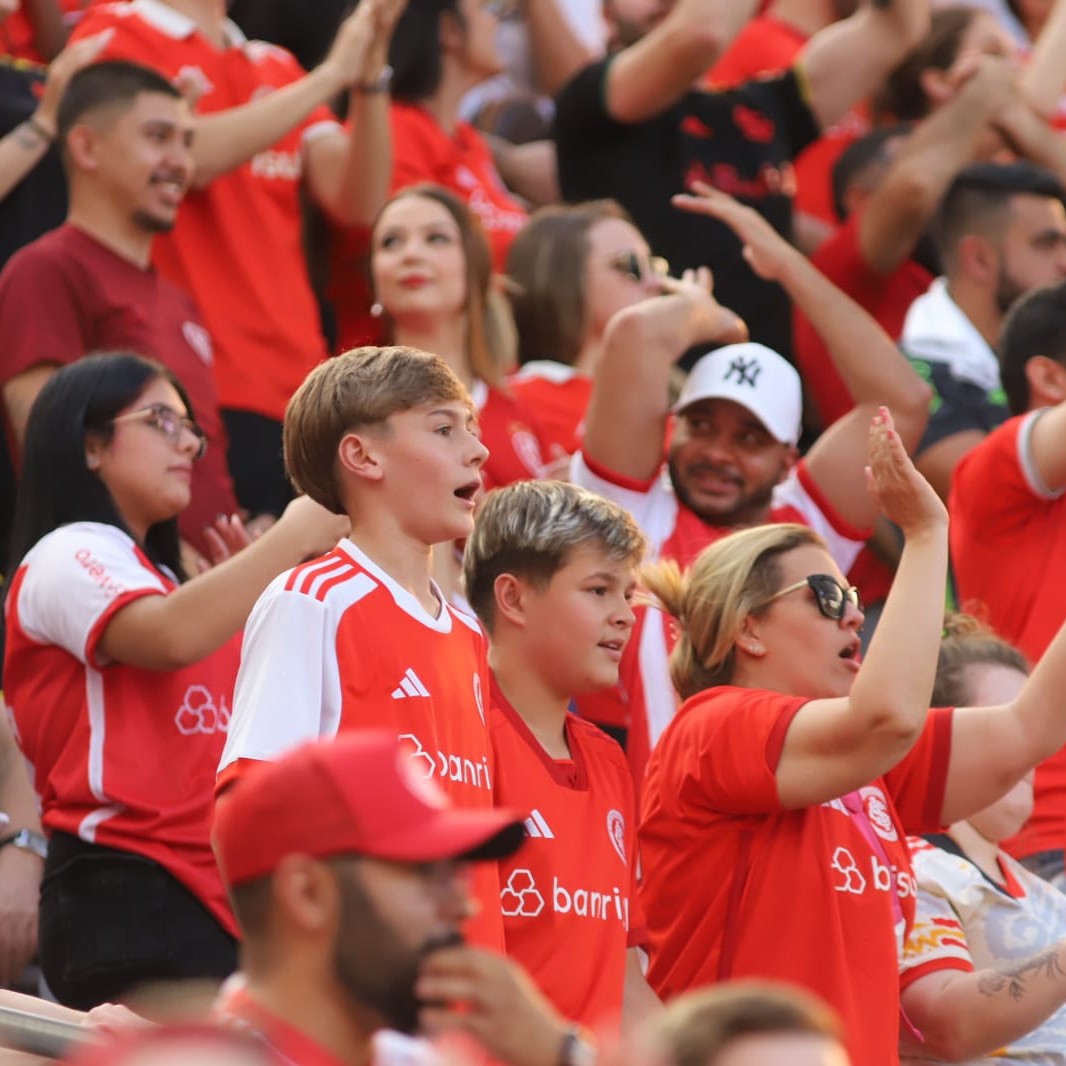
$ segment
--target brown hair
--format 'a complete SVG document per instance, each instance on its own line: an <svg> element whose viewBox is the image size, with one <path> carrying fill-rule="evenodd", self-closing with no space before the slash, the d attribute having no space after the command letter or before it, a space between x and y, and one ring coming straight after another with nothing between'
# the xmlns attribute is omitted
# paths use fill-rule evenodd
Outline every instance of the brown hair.
<svg viewBox="0 0 1066 1066"><path fill-rule="evenodd" d="M585 544L600 547L609 559L639 564L645 549L645 538L628 512L618 505L572 484L551 480L522 481L489 493L479 511L473 533L466 543L464 555L465 592L468 599L486 629L492 630L495 608L495 579L505 573L516 575L539 587L545 587L575 549Z"/></svg>
<svg viewBox="0 0 1066 1066"><path fill-rule="evenodd" d="M568 365L574 364L583 344L587 321L585 281L589 248L588 235L594 224L607 219L617 219L632 223L630 215L614 200L600 200L574 205L553 205L536 211L511 245L507 265L512 310L518 333L518 361L523 364L536 360L549 360Z"/></svg>
<svg viewBox="0 0 1066 1066"><path fill-rule="evenodd" d="M982 13L979 9L963 6L951 6L932 12L929 31L919 43L889 75L875 95L873 103L873 111L878 121L890 117L897 121L916 121L925 117L932 111L920 76L928 69L948 71L958 57L963 37L976 16Z"/></svg>
<svg viewBox="0 0 1066 1066"><path fill-rule="evenodd" d="M731 533L703 550L684 575L675 561L660 562L644 569L643 583L669 615L677 620L681 633L670 659L671 679L684 700L707 688L731 682L735 668L735 644L747 616L757 616L766 609L781 583L778 557L805 544L825 548L824 540L808 527L796 524L773 523Z"/></svg>
<svg viewBox="0 0 1066 1066"><path fill-rule="evenodd" d="M1024 674L1029 674L1029 664L1019 650L998 636L976 617L957 612L946 617L938 658L936 674L931 701L934 706L959 706L971 703L969 668L982 665L998 665L1014 669Z"/></svg>
<svg viewBox="0 0 1066 1066"><path fill-rule="evenodd" d="M336 514L345 514L336 468L338 447L345 434L362 427L382 426L391 415L428 403L456 401L472 405L466 389L445 362L438 357L411 347L360 347L323 362L310 373L288 402L283 425L283 446L286 469L296 489Z"/></svg>
<svg viewBox="0 0 1066 1066"><path fill-rule="evenodd" d="M841 1041L841 1025L831 1010L816 997L795 987L771 982L745 980L691 992L675 999L648 1026L646 1039L651 1058L671 1066L713 1066L721 1054L735 1041L753 1035L808 1034Z"/></svg>
<svg viewBox="0 0 1066 1066"><path fill-rule="evenodd" d="M389 199L378 214L373 227L375 233L386 208L401 199L416 197L431 200L442 206L454 220L459 231L465 267L465 282L466 354L473 376L495 387L501 385L504 373L514 362L514 329L505 298L495 291L492 282L492 257L489 242L481 223L465 203L450 191L438 185L423 183L404 188ZM372 242L371 258L375 254Z"/></svg>

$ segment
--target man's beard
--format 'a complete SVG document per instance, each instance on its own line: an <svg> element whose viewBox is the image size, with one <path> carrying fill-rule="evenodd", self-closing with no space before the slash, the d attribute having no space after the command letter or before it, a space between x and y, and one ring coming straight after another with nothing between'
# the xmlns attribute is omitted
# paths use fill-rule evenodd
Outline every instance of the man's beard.
<svg viewBox="0 0 1066 1066"><path fill-rule="evenodd" d="M141 230L155 234L165 234L171 232L176 220L172 217L167 219L161 218L145 211L134 211L133 220Z"/></svg>
<svg viewBox="0 0 1066 1066"><path fill-rule="evenodd" d="M341 913L333 960L335 977L356 1003L380 1017L386 1027L402 1033L413 1034L418 1028L418 1015L423 1004L415 997L414 986L424 958L430 952L463 943L462 936L456 930L430 937L418 948L410 948L381 917L360 883L356 871L346 871L338 876L341 892Z"/></svg>
<svg viewBox="0 0 1066 1066"><path fill-rule="evenodd" d="M997 308L1001 315L1006 315L1017 299L1026 294L1029 290L1017 282L1004 267L999 274L994 297Z"/></svg>
<svg viewBox="0 0 1066 1066"><path fill-rule="evenodd" d="M671 482L678 499L704 522L713 526L725 528L743 527L767 522L774 489L780 480L780 476L772 481L739 494L734 504L726 510L711 509L700 506L687 491L674 459L670 458L668 463Z"/></svg>

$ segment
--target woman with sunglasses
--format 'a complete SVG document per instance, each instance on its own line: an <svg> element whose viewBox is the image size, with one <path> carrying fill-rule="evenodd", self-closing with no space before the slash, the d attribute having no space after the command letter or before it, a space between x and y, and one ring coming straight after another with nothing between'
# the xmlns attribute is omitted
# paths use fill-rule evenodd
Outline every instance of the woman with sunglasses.
<svg viewBox="0 0 1066 1066"><path fill-rule="evenodd" d="M371 272L375 296L390 342L430 351L444 359L468 389L478 409L481 437L491 453L481 470L485 489L545 475L550 454L536 415L516 398L504 381L504 369L512 365L513 325L504 299L493 289L490 252L484 232L476 217L458 197L440 186L416 185L393 196L379 214L372 231Z"/></svg>
<svg viewBox="0 0 1066 1066"><path fill-rule="evenodd" d="M5 694L20 747L28 762L48 838L39 911L39 958L48 985L61 1003L83 1010L153 980L224 977L236 967L235 927L209 841L214 779L228 724L242 628L257 597L278 573L334 544L343 531L336 518L305 498L293 502L273 528L213 569L186 584L180 559L176 517L189 502L191 471L206 446L182 388L164 367L127 353L89 356L58 371L42 389L29 416L15 516L6 618ZM240 546L239 530L226 535L231 549Z"/></svg>
<svg viewBox="0 0 1066 1066"><path fill-rule="evenodd" d="M787 524L760 526L732 534L703 551L684 578L667 564L649 574L647 584L680 625L680 638L671 659L672 680L685 701L649 760L640 831L644 903L650 934L649 984L664 998L723 979L750 977L777 979L807 987L828 1001L844 1019L849 1052L855 1066L896 1063L901 1016L897 957L914 916L915 885L905 833L934 831L988 805L1066 740L1066 718L1059 707L1066 680L1066 637L1060 635L1017 699L1001 707L928 712L937 659L947 554L947 514L930 486L916 473L884 408L871 427L869 484L886 516L902 529L906 538L898 572L866 658L858 660L862 608L819 536L806 527Z"/></svg>
<svg viewBox="0 0 1066 1066"><path fill-rule="evenodd" d="M651 256L650 249L626 211L615 202L603 200L574 205L545 207L536 212L511 246L507 263L511 304L517 330L519 371L509 380L514 393L536 411L549 443L567 455L576 451L607 326L614 313L661 292L667 263Z"/></svg>

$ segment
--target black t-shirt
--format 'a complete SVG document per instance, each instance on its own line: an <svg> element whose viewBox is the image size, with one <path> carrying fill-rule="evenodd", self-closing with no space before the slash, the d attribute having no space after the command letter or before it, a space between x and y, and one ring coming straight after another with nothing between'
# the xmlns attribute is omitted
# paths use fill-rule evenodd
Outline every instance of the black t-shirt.
<svg viewBox="0 0 1066 1066"><path fill-rule="evenodd" d="M979 385L956 377L949 365L942 362L911 358L911 365L933 388L929 421L915 454L919 456L932 446L949 437L968 431L976 431L988 434L1008 419L1010 415L1005 392L1000 388L988 392Z"/></svg>
<svg viewBox="0 0 1066 1066"><path fill-rule="evenodd" d="M701 180L755 207L782 234L791 238L792 195L795 183L791 161L821 133L803 94L795 70L723 91L691 91L666 111L642 123L624 124L613 120L605 107L608 58L584 68L562 90L556 102L555 130L561 191L568 203L610 197L626 207L656 254L667 258L675 276L683 269L707 264L714 271L716 297L746 320L753 338L791 357L791 307L781 287L757 278L740 256L740 245L731 230L715 220L683 212L670 205L670 196L687 190L690 181Z"/></svg>

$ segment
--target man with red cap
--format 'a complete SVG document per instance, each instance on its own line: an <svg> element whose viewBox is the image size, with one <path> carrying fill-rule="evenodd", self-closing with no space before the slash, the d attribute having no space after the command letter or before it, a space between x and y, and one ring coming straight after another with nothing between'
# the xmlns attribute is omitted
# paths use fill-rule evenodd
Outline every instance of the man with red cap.
<svg viewBox="0 0 1066 1066"><path fill-rule="evenodd" d="M428 1061L429 1045L405 1045L397 1034L466 1030L498 1060L518 1066L547 1066L576 1061L587 1051L575 1029L554 1013L518 967L501 955L463 945L460 929L473 906L464 874L467 863L510 856L525 838L521 814L506 809L455 809L433 782L421 776L391 734L361 731L299 746L275 761L256 764L220 796L214 831L215 850L243 936L241 955L242 983L224 993L218 1013L256 1031L286 1059L308 1066L360 1066L398 1061L397 1043L406 1062Z"/></svg>

